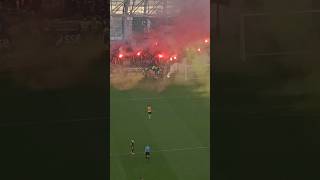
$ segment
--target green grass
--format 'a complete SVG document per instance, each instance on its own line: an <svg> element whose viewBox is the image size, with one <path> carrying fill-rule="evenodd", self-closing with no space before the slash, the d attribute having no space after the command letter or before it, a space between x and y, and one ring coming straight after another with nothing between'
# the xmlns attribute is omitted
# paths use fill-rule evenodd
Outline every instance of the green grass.
<svg viewBox="0 0 320 180"><path fill-rule="evenodd" d="M209 97L202 97L193 92L191 87L176 87L167 88L164 92L158 93L140 90L118 91L114 89L111 90L111 118L110 122L111 126L111 163L111 180L139 180L139 176L143 176L145 180L158 180L156 179L175 180L181 179L186 180L209 180L210 176L210 152L209 148L210 134L210 101ZM129 155L129 138L134 138L136 142L135 146L137 154L133 156ZM148 144L152 147L151 161L147 161L144 157L144 146ZM148 120L145 111L147 103L152 104L153 110L152 120Z"/></svg>

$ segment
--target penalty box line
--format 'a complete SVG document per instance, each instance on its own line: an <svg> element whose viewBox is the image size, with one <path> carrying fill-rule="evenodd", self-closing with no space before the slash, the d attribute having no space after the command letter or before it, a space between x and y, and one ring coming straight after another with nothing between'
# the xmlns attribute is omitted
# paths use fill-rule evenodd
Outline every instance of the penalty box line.
<svg viewBox="0 0 320 180"><path fill-rule="evenodd" d="M178 148L166 149L151 151L151 153L169 152L184 151L200 150L208 150L209 148L210 147L202 146L201 147L197 147L183 148ZM127 156L131 154L129 153L122 153L120 154L110 154L110 157L116 157ZM136 154L140 155L138 154L144 154L144 152L137 152L134 154L138 155Z"/></svg>

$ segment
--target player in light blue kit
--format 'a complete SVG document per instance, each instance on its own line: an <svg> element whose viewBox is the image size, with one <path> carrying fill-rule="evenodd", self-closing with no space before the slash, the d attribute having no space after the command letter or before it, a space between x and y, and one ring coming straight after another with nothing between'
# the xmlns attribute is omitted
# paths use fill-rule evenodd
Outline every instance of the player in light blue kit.
<svg viewBox="0 0 320 180"><path fill-rule="evenodd" d="M145 146L145 156L148 161L150 158L151 153L150 155L151 152L151 148L149 145Z"/></svg>

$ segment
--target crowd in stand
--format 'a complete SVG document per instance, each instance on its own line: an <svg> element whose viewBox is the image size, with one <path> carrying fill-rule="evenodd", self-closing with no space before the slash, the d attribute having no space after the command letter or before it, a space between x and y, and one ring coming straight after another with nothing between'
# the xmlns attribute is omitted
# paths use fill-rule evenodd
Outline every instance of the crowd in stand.
<svg viewBox="0 0 320 180"><path fill-rule="evenodd" d="M168 72L169 68L170 70L170 65L178 61L177 57L175 56L171 56L165 55L158 51L153 51L149 49L139 50L134 51L130 48L127 48L123 54L121 48L117 48L113 50L112 50L110 54L111 55L110 60L111 67L112 66L118 66L125 67L131 69L138 69L142 72L147 76L150 76L158 78L160 77L164 77L163 75Z"/></svg>
<svg viewBox="0 0 320 180"><path fill-rule="evenodd" d="M153 65L155 65L159 66L172 63L173 61L177 61L177 57L170 56L166 55L167 56L163 55L160 51L152 51L149 49L137 50L135 51L129 48L126 49L124 53L120 48L118 49L113 49L110 54L111 55L111 59L110 63L113 64L125 65L133 67L145 67Z"/></svg>

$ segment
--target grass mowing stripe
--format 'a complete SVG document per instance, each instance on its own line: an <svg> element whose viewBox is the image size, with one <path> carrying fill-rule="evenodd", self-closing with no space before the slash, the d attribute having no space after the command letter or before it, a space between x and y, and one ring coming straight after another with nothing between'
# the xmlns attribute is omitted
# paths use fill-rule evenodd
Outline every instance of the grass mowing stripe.
<svg viewBox="0 0 320 180"><path fill-rule="evenodd" d="M183 148L179 148L165 149L152 151L152 153L164 152L168 152L183 151L201 150L208 150L209 148L210 147L205 147L205 146L203 147L195 147ZM122 153L120 154L110 154L110 158L111 157L126 156L131 154L129 153ZM134 154L140 155L138 154L144 154L144 152L138 152Z"/></svg>
<svg viewBox="0 0 320 180"><path fill-rule="evenodd" d="M141 97L125 98L121 98L120 100L120 98L116 100L112 100L115 102L120 101L120 102L127 101L143 101L160 100L166 100L164 101L172 99L177 100L181 99L184 100L205 100L206 98L207 97L198 96L194 97L188 96L180 96L182 97L177 96L175 97Z"/></svg>
<svg viewBox="0 0 320 180"><path fill-rule="evenodd" d="M124 168L121 162L121 160L117 159L112 159L111 161L110 159L110 164L112 164L110 168L111 168L111 172L113 173L117 172L117 176L112 178L115 180L126 180L128 176L127 173ZM118 179L115 179L113 178L117 178Z"/></svg>
<svg viewBox="0 0 320 180"><path fill-rule="evenodd" d="M199 103L200 102L188 101L190 100L180 101L168 100L167 102L167 106L168 108L171 112L176 117L175 120L179 125L180 126L175 128L177 128L184 133L184 137L188 139L190 141L194 141L192 142L197 143L197 146L203 146L209 143L209 141L205 139L201 139L201 136L198 135L195 128L196 127L200 124L203 124L210 121L210 118L206 116L203 115L206 114L206 110L202 108L203 102ZM197 106L187 106L184 104L197 104ZM209 132L209 128L204 128L203 130L207 129Z"/></svg>
<svg viewBox="0 0 320 180"><path fill-rule="evenodd" d="M173 97L146 97L130 98L126 100L131 101L136 101L151 100L162 100L177 99L205 99L204 97L198 96L200 97L184 96L177 96Z"/></svg>
<svg viewBox="0 0 320 180"><path fill-rule="evenodd" d="M179 134L183 134L183 136L178 136L180 140L178 141L184 141L184 143L191 143L199 147L209 143L206 139L201 139L201 136L197 136L195 129L196 124L209 122L209 118L203 117L203 114L207 114L205 109L199 107L203 103L193 101L193 100L186 99L177 101L175 100L168 100L166 103L166 108L174 118L173 119L175 122L174 128L179 130ZM207 179L210 173L208 170L209 163L207 158L209 151L200 151L201 149L196 151L185 151L173 154L169 153L162 153L171 169L175 172L177 179ZM188 121L192 122L193 125L189 124ZM193 163L199 166L190 165ZM198 160L202 158L202 161ZM181 147L186 147L186 145Z"/></svg>
<svg viewBox="0 0 320 180"><path fill-rule="evenodd" d="M155 149L161 149L158 147L164 147L164 142L161 140L164 136L164 130L160 134L156 131L164 128L159 128L159 126L166 124L163 118L159 116L153 116L159 113L153 114L152 120L148 120L145 113L145 109L147 104L143 101L130 101L129 105L131 103L134 110L135 108L137 112L140 112L139 115L143 120L141 122L146 129L147 134L140 131L139 134L145 134L144 141L145 142L141 144L148 144ZM152 164L155 162L156 166L151 166L145 162L144 158L140 158L141 167L140 171L143 171L146 179L158 179L160 175L160 177L164 179L178 179L176 176L177 173L171 168L170 164L162 153L158 152L158 155L153 158ZM163 102L155 101L150 104L156 109L160 108L157 110L162 111L163 106ZM165 174L159 174L159 172L165 172ZM131 97L136 97L133 93ZM173 147L171 146L165 146L168 147ZM181 146L184 147L186 146Z"/></svg>
<svg viewBox="0 0 320 180"><path fill-rule="evenodd" d="M175 114L178 114L180 118L176 120L181 121L180 124L184 124L185 128L187 128L187 132L193 133L192 134L193 138L197 140L200 144L197 146L202 146L208 144L210 139L210 134L209 136L210 128L210 115L206 112L210 112L209 106L209 102L207 101L200 102L196 102L193 100L190 101L186 100L183 102L179 101L169 100L171 108ZM180 104L189 104L196 104L196 106L184 106Z"/></svg>
<svg viewBox="0 0 320 180"><path fill-rule="evenodd" d="M154 139L147 125L153 121L147 121L145 115L145 108L146 104L143 102L138 102L124 103L114 102L112 108L113 112L111 126L111 137L115 140L111 147L113 150L113 152L118 152L124 149L129 149L128 137L133 137L136 141L137 145L141 144L142 145L150 143L156 148L158 144L154 140ZM167 164L164 158L159 154L152 162L157 166L151 166L151 164L146 164L143 158L137 158L133 157L129 158L126 156L117 156L120 158L117 158L121 163L127 174L127 177L134 179L138 179L138 176L142 174L147 177L154 176L159 176L158 171L160 170L166 172L163 177L166 179L170 179L167 177L175 177L175 172L170 169ZM120 172L120 170L114 171L110 173L112 178L117 178L117 174L114 173ZM153 178L147 178L150 179L155 179ZM114 167L115 169L118 167Z"/></svg>
<svg viewBox="0 0 320 180"><path fill-rule="evenodd" d="M111 152L110 156L114 165L111 164L111 180L122 180L123 178L134 179L139 179L140 175L147 179L160 179L173 180L182 179L187 180L204 179L208 179L209 175L209 157L208 137L204 137L207 133L200 132L207 129L207 115L203 116L205 114L209 114L208 108L203 108L207 103L209 97L201 96L189 88L181 87L183 88L170 88L160 93L154 93L146 91L137 90L123 91L111 91ZM153 157L151 161L146 161L144 157L144 153L143 149L146 144L151 145ZM134 138L136 142L136 155L132 156L129 153L129 145L128 138ZM152 120L147 120L145 111L147 104L151 104L154 110L152 116ZM126 177L118 175L124 171L126 172Z"/></svg>

